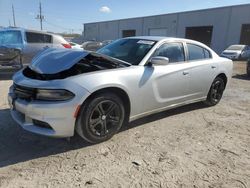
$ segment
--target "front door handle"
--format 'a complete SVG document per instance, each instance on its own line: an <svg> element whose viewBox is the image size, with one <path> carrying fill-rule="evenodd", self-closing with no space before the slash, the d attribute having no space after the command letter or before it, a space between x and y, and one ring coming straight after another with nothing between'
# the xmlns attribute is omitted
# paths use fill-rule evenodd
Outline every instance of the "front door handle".
<svg viewBox="0 0 250 188"><path fill-rule="evenodd" d="M185 72L184 70L183 75L188 75L190 73L186 71Z"/></svg>

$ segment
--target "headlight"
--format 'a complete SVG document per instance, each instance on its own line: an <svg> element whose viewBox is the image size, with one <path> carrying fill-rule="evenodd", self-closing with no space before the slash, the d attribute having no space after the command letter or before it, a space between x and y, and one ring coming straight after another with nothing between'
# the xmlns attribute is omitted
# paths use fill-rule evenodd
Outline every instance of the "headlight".
<svg viewBox="0 0 250 188"><path fill-rule="evenodd" d="M69 91L65 90L57 90L41 89L37 89L36 98L38 100L56 101L61 101L68 100L72 99L75 95Z"/></svg>

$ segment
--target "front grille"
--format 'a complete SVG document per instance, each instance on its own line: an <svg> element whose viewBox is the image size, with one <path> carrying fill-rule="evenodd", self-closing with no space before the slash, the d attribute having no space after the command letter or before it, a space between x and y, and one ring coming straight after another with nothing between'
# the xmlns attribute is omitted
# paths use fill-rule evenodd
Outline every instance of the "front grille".
<svg viewBox="0 0 250 188"><path fill-rule="evenodd" d="M14 93L16 98L24 99L27 100L31 100L35 98L36 94L36 90L35 88L31 88L14 84L13 87Z"/></svg>

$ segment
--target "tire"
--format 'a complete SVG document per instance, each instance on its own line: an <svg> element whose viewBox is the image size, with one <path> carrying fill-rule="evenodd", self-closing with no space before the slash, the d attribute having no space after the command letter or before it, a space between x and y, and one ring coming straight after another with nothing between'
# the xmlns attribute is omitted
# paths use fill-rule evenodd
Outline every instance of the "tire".
<svg viewBox="0 0 250 188"><path fill-rule="evenodd" d="M125 110L123 102L118 96L112 93L105 92L100 94L96 95L85 102L82 107L76 121L76 132L85 140L90 143L99 143L107 140L111 138L115 134L119 131L123 124L125 119Z"/></svg>
<svg viewBox="0 0 250 188"><path fill-rule="evenodd" d="M222 78L218 77L216 77L213 82L211 86L205 102L205 104L209 106L213 106L217 105L220 101L223 95L223 93L225 88L225 84Z"/></svg>

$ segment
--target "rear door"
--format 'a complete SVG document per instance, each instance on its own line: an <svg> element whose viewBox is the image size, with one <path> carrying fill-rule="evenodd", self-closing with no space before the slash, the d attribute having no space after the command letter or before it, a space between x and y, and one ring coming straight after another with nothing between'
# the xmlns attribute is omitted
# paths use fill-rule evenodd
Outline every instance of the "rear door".
<svg viewBox="0 0 250 188"><path fill-rule="evenodd" d="M190 80L188 92L189 94L190 100L199 98L206 97L214 78L215 78L218 69L217 64L213 59L211 54L209 50L202 47L198 45L190 43L187 43L186 46L188 62L190 66L189 71Z"/></svg>
<svg viewBox="0 0 250 188"><path fill-rule="evenodd" d="M52 47L52 36L48 34L39 33L31 32L25 32L26 39L26 43L24 47L23 58L24 59L23 62L25 64L29 64L34 56L39 52L48 47Z"/></svg>

